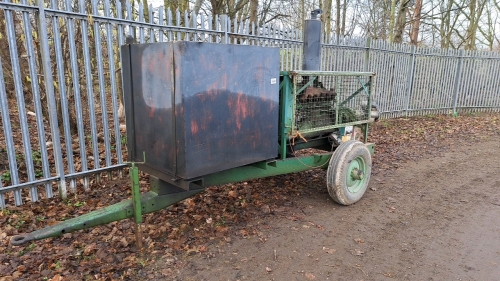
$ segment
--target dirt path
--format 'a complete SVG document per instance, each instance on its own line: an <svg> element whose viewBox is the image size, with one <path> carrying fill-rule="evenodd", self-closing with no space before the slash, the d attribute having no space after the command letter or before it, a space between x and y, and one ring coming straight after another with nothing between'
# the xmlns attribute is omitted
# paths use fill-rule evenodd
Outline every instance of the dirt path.
<svg viewBox="0 0 500 281"><path fill-rule="evenodd" d="M180 257L175 261L181 269L170 270L173 259L162 259L149 267L148 271L164 272L165 280L496 280L500 274L500 206L500 139L490 139L453 148L441 157L405 164L389 176L373 175L370 185L370 189L361 201L349 207L339 206L330 200L325 188L314 186L282 215L278 210L270 210L270 216L253 222L258 230L257 234L248 238L233 238L229 241L214 243L207 252Z"/></svg>
<svg viewBox="0 0 500 281"><path fill-rule="evenodd" d="M197 280L443 280L500 280L500 177L500 114L487 114L472 114L456 117L442 115L384 120L371 125L370 140L377 144L369 190L359 203L346 207L333 203L325 188L325 170L315 170L208 188L204 192L161 211L143 216L143 252L136 249L134 228L131 220L124 220L19 246L9 245L12 235L31 232L130 198L130 180L118 178L94 184L89 191L81 191L65 200L57 197L0 210L0 281L23 280L173 280L182 281ZM149 190L148 179L145 174L140 178L143 192Z"/></svg>

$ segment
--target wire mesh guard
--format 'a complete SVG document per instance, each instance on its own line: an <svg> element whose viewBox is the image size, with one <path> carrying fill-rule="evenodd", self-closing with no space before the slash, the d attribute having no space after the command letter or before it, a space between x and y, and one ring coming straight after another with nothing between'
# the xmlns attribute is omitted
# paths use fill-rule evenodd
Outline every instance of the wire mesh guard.
<svg viewBox="0 0 500 281"><path fill-rule="evenodd" d="M370 117L371 97L371 76L360 75L330 74L299 75L301 74L294 75L294 88L293 92L295 96L293 132L307 133L319 131L323 131L348 125L367 123Z"/></svg>

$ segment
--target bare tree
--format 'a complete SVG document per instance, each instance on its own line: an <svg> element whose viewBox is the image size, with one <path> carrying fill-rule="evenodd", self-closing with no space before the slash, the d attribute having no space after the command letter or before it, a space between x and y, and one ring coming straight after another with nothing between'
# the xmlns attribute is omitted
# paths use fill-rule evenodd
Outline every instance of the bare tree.
<svg viewBox="0 0 500 281"><path fill-rule="evenodd" d="M325 37L326 42L329 42L331 31L331 20L332 2L334 1L330 0L324 0L321 8L322 8L324 14L323 15L324 27L324 31L326 35L326 39Z"/></svg>
<svg viewBox="0 0 500 281"><path fill-rule="evenodd" d="M500 36L500 32L497 28L500 23L500 17L499 13L500 11L500 7L497 12L496 9L495 4L499 6L498 2L491 2L486 5L485 15L483 24L479 25L478 28L479 33L481 34L483 38L477 40L487 47L489 50L493 51L495 47L495 43L499 44Z"/></svg>
<svg viewBox="0 0 500 281"><path fill-rule="evenodd" d="M464 13L468 20L468 25L466 33L465 45L465 49L470 50L476 50L476 42L477 32L479 25L481 16L484 10L484 8L488 0L470 0L469 7L469 13Z"/></svg>
<svg viewBox="0 0 500 281"><path fill-rule="evenodd" d="M409 7L411 3L410 0L401 0L399 4L399 6L394 29L394 43L402 43L403 41L403 33L407 23L407 15Z"/></svg>
<svg viewBox="0 0 500 281"><path fill-rule="evenodd" d="M421 18L422 4L422 0L416 0L415 2L415 6L413 10L413 14L411 15L410 16L411 23L410 36L410 42L413 46L418 44L418 37L420 28Z"/></svg>

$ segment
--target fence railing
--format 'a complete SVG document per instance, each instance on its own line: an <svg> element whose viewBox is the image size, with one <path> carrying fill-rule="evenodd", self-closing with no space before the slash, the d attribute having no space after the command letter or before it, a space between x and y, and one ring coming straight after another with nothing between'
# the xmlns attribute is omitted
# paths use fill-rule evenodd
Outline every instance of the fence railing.
<svg viewBox="0 0 500 281"><path fill-rule="evenodd" d="M120 176L127 155L125 134L123 126L119 46L124 44L127 35L132 35L137 43L147 43L184 40L228 44L249 44L281 48L281 70L300 70L302 66L302 32L270 25L256 26L248 22L239 22L222 15L213 17L149 7L147 14L141 5L134 7L128 2L122 7L121 1L97 0L32 1L22 0L16 3L0 0L0 30L0 125L3 133L0 137L0 209L10 204L21 205L25 200L36 201L42 197L51 198L56 187L61 197L66 198L68 188L72 193L78 188L88 189L92 182ZM435 113L451 113L469 111L500 111L500 53L432 49L393 44L361 38L343 38L332 36L322 47L322 69L341 71L371 71L377 74L374 87L374 98L384 118Z"/></svg>

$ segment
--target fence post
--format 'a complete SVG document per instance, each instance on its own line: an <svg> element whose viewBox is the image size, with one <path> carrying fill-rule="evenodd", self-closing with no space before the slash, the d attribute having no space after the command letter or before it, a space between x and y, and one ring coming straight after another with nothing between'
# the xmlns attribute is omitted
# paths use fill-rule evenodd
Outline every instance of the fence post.
<svg viewBox="0 0 500 281"><path fill-rule="evenodd" d="M411 47L411 51L410 55L411 57L411 61L409 70L408 74L409 78L407 84L407 97L405 111L405 115L407 118L409 108L410 100L412 92L414 75L415 64L416 52L416 47L417 46L413 45Z"/></svg>
<svg viewBox="0 0 500 281"><path fill-rule="evenodd" d="M365 55L364 70L365 72L369 72L369 63L370 55L371 41L371 37L368 37L366 41L365 51Z"/></svg>
<svg viewBox="0 0 500 281"><path fill-rule="evenodd" d="M457 70L455 78L454 92L453 103L453 114L455 117L458 116L457 107L458 97L458 93L460 89L460 83L462 72L463 61L464 55L464 50L462 49L461 48L460 52Z"/></svg>
<svg viewBox="0 0 500 281"><path fill-rule="evenodd" d="M222 26L224 34L224 44L228 44L229 43L228 40L229 40L228 35L228 16L226 15L221 15Z"/></svg>
<svg viewBox="0 0 500 281"><path fill-rule="evenodd" d="M48 42L47 27L45 15L44 0L38 0L38 31L40 43L40 49L42 61L42 65L45 87L47 98L50 123L52 144L53 148L56 173L60 180L58 186L59 194L63 199L67 199L67 194L61 148L56 107L56 102L54 94L54 88L50 58L50 52Z"/></svg>

